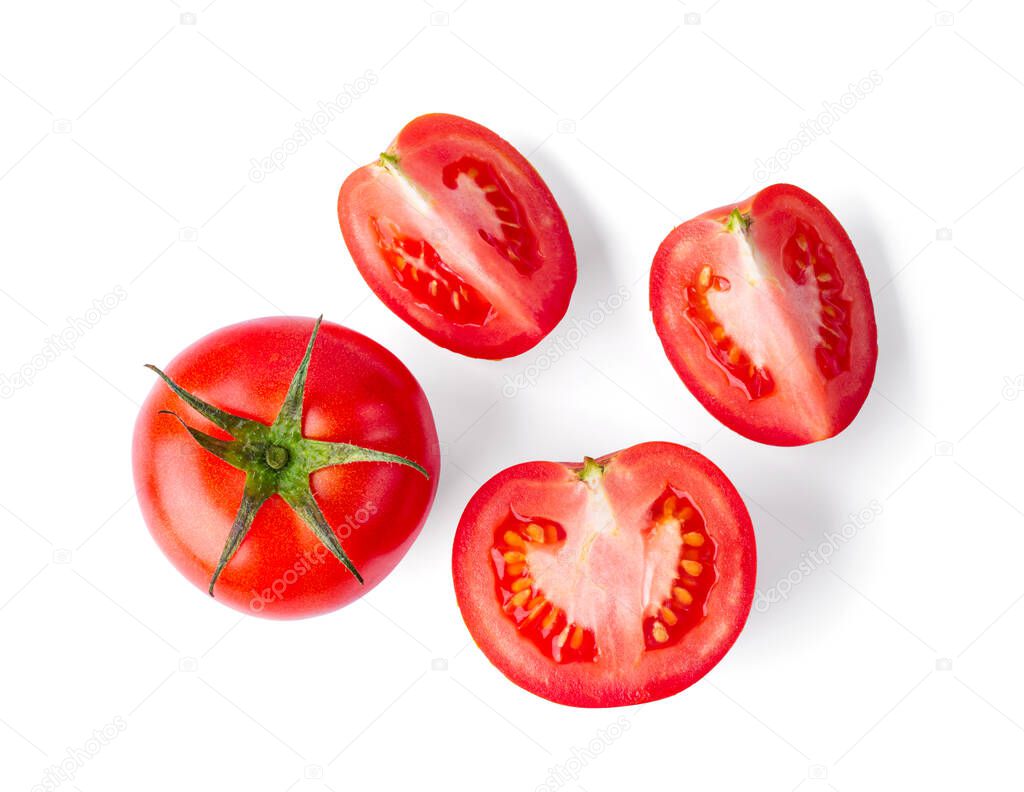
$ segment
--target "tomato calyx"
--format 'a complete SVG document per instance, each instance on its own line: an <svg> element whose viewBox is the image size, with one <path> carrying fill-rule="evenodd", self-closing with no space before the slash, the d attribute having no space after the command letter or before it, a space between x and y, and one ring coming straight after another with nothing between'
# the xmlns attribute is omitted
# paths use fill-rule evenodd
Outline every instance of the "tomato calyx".
<svg viewBox="0 0 1024 792"><path fill-rule="evenodd" d="M583 465L579 469L577 474L580 480L592 487L595 487L598 481L604 472L604 467L591 457L584 457Z"/></svg>
<svg viewBox="0 0 1024 792"><path fill-rule="evenodd" d="M727 218L725 224L727 232L732 233L741 232L745 233L749 228L752 223L752 219L750 215L741 213L739 209L733 209Z"/></svg>
<svg viewBox="0 0 1024 792"><path fill-rule="evenodd" d="M346 553L315 499L310 486L310 474L323 468L359 462L383 462L411 467L429 479L429 474L421 465L402 456L346 443L310 439L302 436L303 403L308 369L321 321L321 316L316 321L302 360L294 375L281 408L271 425L236 415L209 404L181 387L155 365L147 364L181 400L216 426L231 435L231 441L216 437L190 426L175 412L164 409L159 412L173 416L202 448L246 474L242 498L221 555L210 581L208 591L212 597L217 580L242 543L263 503L278 494L306 524L326 548L363 584L362 577Z"/></svg>
<svg viewBox="0 0 1024 792"><path fill-rule="evenodd" d="M397 154L388 151L380 153L376 165L384 171L394 177L403 195L408 198L416 211L425 217L431 215L432 211L430 199L405 172L400 164L400 160Z"/></svg>

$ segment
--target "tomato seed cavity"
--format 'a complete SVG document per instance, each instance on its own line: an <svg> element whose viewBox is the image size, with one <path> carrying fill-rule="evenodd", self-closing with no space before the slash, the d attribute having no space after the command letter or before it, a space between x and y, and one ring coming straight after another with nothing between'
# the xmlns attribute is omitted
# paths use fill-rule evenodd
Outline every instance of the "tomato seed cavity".
<svg viewBox="0 0 1024 792"><path fill-rule="evenodd" d="M682 541L677 568L678 572L672 583L669 596L661 603L649 603L643 623L643 630L646 648L652 650L667 647L676 643L705 616L705 603L717 576L714 565L717 547L707 532L704 517L689 497L670 485L652 506L650 531L672 530L680 532Z"/></svg>
<svg viewBox="0 0 1024 792"><path fill-rule="evenodd" d="M815 350L816 364L827 379L831 379L850 369L850 338L852 333L849 300L843 299L844 282L829 246L823 242L813 227L802 221L798 221L796 231L785 244L783 251L783 267L793 281L802 286L812 275L818 288L821 307L819 332L820 342Z"/></svg>
<svg viewBox="0 0 1024 792"><path fill-rule="evenodd" d="M527 224L526 215L518 201L492 166L476 158L465 156L444 166L442 173L443 183L451 190L459 189L459 176L465 174L484 195L500 225L501 238L482 228L478 228L479 236L515 267L522 275L530 275L540 267L540 263L537 241Z"/></svg>
<svg viewBox="0 0 1024 792"><path fill-rule="evenodd" d="M546 655L558 663L595 661L598 652L594 632L568 620L566 612L546 598L536 585L530 574L527 557L529 545L555 545L565 541L565 531L561 526L549 520L523 517L510 509L509 515L497 528L491 553L496 576L497 592L504 611L516 624L520 632L530 640Z"/></svg>
<svg viewBox="0 0 1024 792"><path fill-rule="evenodd" d="M493 307L482 294L458 276L441 258L434 247L427 241L402 234L395 223L372 216L370 222L377 238L377 245L391 268L395 281L410 293L417 302L427 306L455 324L481 326L489 319Z"/></svg>

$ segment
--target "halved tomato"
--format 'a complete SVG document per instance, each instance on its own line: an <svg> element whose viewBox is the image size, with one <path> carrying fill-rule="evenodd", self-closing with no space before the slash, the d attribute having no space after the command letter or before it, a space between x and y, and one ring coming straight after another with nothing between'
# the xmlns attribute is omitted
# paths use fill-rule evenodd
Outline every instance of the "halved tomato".
<svg viewBox="0 0 1024 792"><path fill-rule="evenodd" d="M798 187L779 183L735 205L714 210L676 227L664 240L654 259L650 282L650 302L655 327L671 363L694 396L722 423L750 439L775 445L800 445L835 436L859 413L873 380L877 356L876 324L867 278L850 238L833 214L817 199Z"/></svg>
<svg viewBox="0 0 1024 792"><path fill-rule="evenodd" d="M750 517L736 489L716 466L694 450L666 442L649 442L579 465L535 461L508 468L485 483L469 502L456 532L453 555L453 573L458 604L472 637L495 666L522 688L555 702L586 708L635 704L676 694L705 675L731 647L748 617L754 591L756 568L755 544Z"/></svg>
<svg viewBox="0 0 1024 792"><path fill-rule="evenodd" d="M552 194L529 162L512 145L481 125L453 115L433 114L416 118L404 127L380 159L353 172L340 188L338 212L344 239L361 274L378 297L396 314L424 336L445 348L473 357L495 359L517 355L536 345L565 315L576 279L575 253L565 220Z"/></svg>

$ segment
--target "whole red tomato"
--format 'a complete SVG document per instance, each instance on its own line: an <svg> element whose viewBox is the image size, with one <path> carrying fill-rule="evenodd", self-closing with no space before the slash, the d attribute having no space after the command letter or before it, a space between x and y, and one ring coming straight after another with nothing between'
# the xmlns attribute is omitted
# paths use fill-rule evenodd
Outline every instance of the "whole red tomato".
<svg viewBox="0 0 1024 792"><path fill-rule="evenodd" d="M740 496L722 471L699 453L672 443L648 442L579 465L542 461L520 464L500 472L481 487L468 504L457 529L453 551L453 576L458 603L470 634L489 659L516 684L551 701L585 708L636 704L673 695L700 679L724 656L739 634L751 608L756 574L756 552L751 521Z"/></svg>
<svg viewBox="0 0 1024 792"><path fill-rule="evenodd" d="M436 490L439 461L436 431L427 399L414 377L394 355L372 340L338 325L290 317L257 319L220 329L193 344L171 362L143 405L136 424L133 447L133 467L138 498L149 530L165 554L187 579L222 602L245 612L278 618L299 618L334 610L361 596L384 578L405 554L423 525Z"/></svg>
<svg viewBox="0 0 1024 792"><path fill-rule="evenodd" d="M396 314L428 339L446 348L472 357L496 359L517 355L536 345L565 315L576 280L576 258L566 221L550 190L523 155L491 130L464 118L446 114L428 114L409 121L377 161L357 169L346 179L339 193L338 213L343 236L357 267L375 294Z"/></svg>

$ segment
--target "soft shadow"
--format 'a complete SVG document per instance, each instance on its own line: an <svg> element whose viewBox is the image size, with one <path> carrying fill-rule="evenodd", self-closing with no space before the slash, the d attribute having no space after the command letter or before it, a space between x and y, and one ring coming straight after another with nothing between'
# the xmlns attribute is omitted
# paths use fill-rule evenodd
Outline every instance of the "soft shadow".
<svg viewBox="0 0 1024 792"><path fill-rule="evenodd" d="M785 600L769 604L757 597L743 640L776 652L780 635L805 633L809 624L815 625L817 639L844 628L834 616L836 597L820 595L824 591L837 592L830 569L854 571L864 555L855 547L866 538L860 533L871 528L859 528L851 540L839 544L831 563L809 563L807 555L850 520L848 509L866 508L872 499L883 502L888 492L850 492L850 473L876 464L878 452L893 440L894 423L902 422L897 409L879 394L912 406L916 395L912 346L893 279L906 262L895 260L871 204L855 196L848 196L840 218L853 241L867 273L872 292L878 332L879 358L873 387L864 407L851 425L838 436L822 442L793 449L772 449L734 456L741 466L736 478L758 482L758 490L776 493L770 508L804 537L800 542L753 503L747 502L756 525L758 544L758 590L763 593L791 575L796 581Z"/></svg>
<svg viewBox="0 0 1024 792"><path fill-rule="evenodd" d="M597 219L581 185L565 170L559 159L542 146L531 155L531 160L551 190L567 221L576 251L578 272L578 280L566 316L553 332L557 333L567 320L578 312L584 313L590 310L596 303L616 290L620 284L614 282L606 238L600 233L602 225Z"/></svg>
<svg viewBox="0 0 1024 792"><path fill-rule="evenodd" d="M916 401L915 359L912 353L912 338L903 315L896 278L907 278L906 261L896 261L887 240L880 232L880 225L869 203L863 197L849 196L842 214L842 221L850 236L868 273L878 330L878 361L873 388L891 398L897 393L903 409ZM863 416L858 417L848 431L854 430L866 434L871 433L873 442L879 425ZM917 260L910 267L922 266L923 262ZM867 398L878 398L877 392Z"/></svg>

